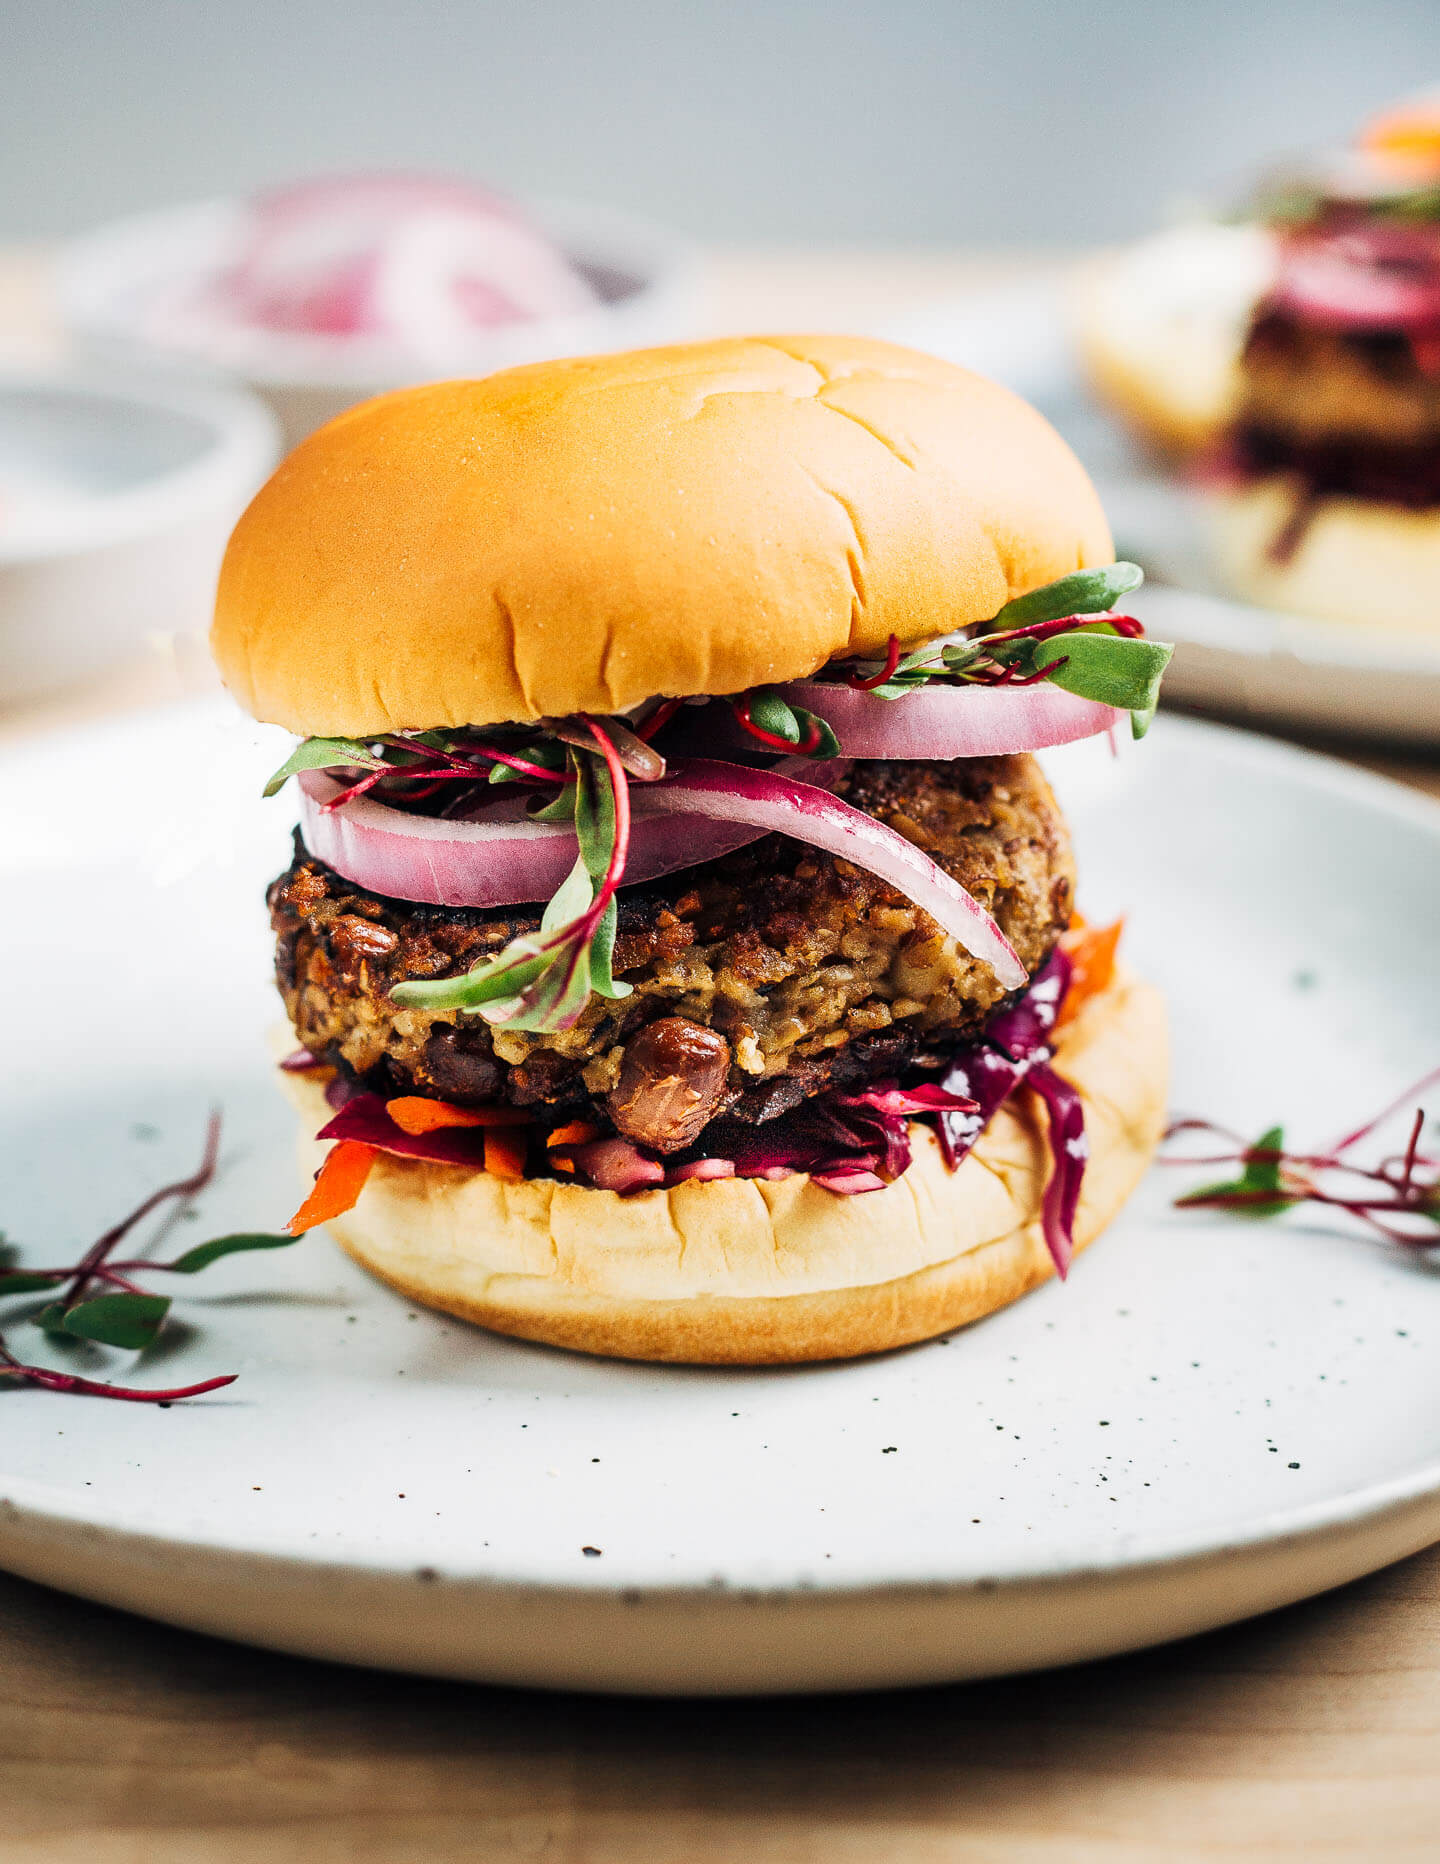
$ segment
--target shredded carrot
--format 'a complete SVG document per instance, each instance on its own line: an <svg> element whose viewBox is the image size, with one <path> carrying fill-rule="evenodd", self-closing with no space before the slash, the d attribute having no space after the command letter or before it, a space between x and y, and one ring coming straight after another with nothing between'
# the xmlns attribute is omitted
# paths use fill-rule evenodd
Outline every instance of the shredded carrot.
<svg viewBox="0 0 1440 1864"><path fill-rule="evenodd" d="M554 1158L550 1162L555 1170L572 1175L576 1172L576 1167L573 1160L565 1158Z"/></svg>
<svg viewBox="0 0 1440 1864"><path fill-rule="evenodd" d="M443 1101L420 1096L403 1096L387 1101L386 1111L395 1124L409 1136L419 1136L444 1128L483 1128L529 1124L532 1117L525 1109L511 1107L465 1108Z"/></svg>
<svg viewBox="0 0 1440 1864"><path fill-rule="evenodd" d="M1123 917L1107 927L1092 927L1081 921L1077 926L1078 914L1059 942L1072 964L1071 982L1057 1020L1057 1025L1063 1025L1072 1019L1090 999L1104 991L1113 979L1117 946L1124 926Z"/></svg>
<svg viewBox="0 0 1440 1864"><path fill-rule="evenodd" d="M297 1236L346 1212L354 1206L365 1186L380 1148L358 1141L341 1140L333 1146L318 1174L313 1188L286 1228L289 1233Z"/></svg>
<svg viewBox="0 0 1440 1864"><path fill-rule="evenodd" d="M526 1143L524 1134L505 1131L487 1130L484 1137L484 1169L493 1176L516 1183L525 1177Z"/></svg>
<svg viewBox="0 0 1440 1864"><path fill-rule="evenodd" d="M581 1120L576 1120L551 1130L546 1142L548 1147L588 1143L598 1137L602 1130L598 1124Z"/></svg>

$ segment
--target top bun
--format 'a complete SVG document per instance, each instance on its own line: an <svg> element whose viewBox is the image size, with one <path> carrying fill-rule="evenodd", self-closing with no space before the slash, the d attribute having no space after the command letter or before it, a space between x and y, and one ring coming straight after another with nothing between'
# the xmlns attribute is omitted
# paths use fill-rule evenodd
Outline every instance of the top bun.
<svg viewBox="0 0 1440 1864"><path fill-rule="evenodd" d="M1085 472L1043 417L1002 387L918 352L862 338L812 337L733 339L520 367L485 378L403 389L357 406L308 437L283 463L236 526L221 572L212 645L227 686L258 717L304 735L360 735L625 710L653 696L720 695L808 676L838 654L882 654L891 633L910 645L994 616L1010 597L1114 556L1106 521Z"/></svg>

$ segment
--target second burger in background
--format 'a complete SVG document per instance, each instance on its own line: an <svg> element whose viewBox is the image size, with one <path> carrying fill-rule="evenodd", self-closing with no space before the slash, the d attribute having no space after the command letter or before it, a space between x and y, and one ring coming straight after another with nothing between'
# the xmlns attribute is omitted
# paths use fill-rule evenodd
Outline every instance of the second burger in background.
<svg viewBox="0 0 1440 1864"><path fill-rule="evenodd" d="M1357 148L1335 164L1284 179L1261 203L1275 240L1275 275L1254 313L1240 360L1238 394L1217 460L1215 495L1220 566L1234 588L1257 602L1326 619L1440 634L1440 97L1439 93L1396 108L1368 126Z"/></svg>
<svg viewBox="0 0 1440 1864"><path fill-rule="evenodd" d="M294 1227L327 1223L357 1257L410 1295L509 1333L626 1357L749 1363L836 1357L924 1338L994 1309L1069 1262L1123 1204L1159 1139L1165 1090L1164 1018L1155 993L1115 966L1116 929L1079 925L1069 832L1031 752L1123 726L1144 733L1169 651L1114 608L1139 573L1113 561L1106 523L1083 470L1038 414L997 386L916 352L849 338L733 340L544 365L382 397L314 434L280 469L235 532L222 577L213 644L241 703L303 739L270 788L298 776L302 815L292 864L271 889L279 985L302 1050L285 1065L319 1175Z"/></svg>

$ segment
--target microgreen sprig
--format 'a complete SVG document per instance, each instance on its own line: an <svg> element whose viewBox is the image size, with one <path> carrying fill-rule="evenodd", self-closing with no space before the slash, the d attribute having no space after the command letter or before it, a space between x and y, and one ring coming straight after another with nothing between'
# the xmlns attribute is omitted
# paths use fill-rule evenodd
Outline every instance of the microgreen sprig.
<svg viewBox="0 0 1440 1864"><path fill-rule="evenodd" d="M100 1237L75 1265L33 1269L15 1266L13 1249L0 1247L0 1299L50 1292L57 1297L28 1318L53 1339L88 1342L139 1351L155 1343L169 1314L171 1299L144 1291L133 1277L150 1273L196 1274L227 1254L288 1246L298 1239L287 1234L241 1233L219 1237L195 1246L168 1263L142 1258L116 1261L113 1254L127 1234L147 1216L169 1201L184 1205L212 1181L218 1158L220 1118L211 1114L201 1164L191 1176L160 1188ZM54 1390L140 1402L169 1403L232 1384L237 1375L228 1374L173 1389L140 1389L120 1386L22 1362L0 1339L0 1377Z"/></svg>
<svg viewBox="0 0 1440 1864"><path fill-rule="evenodd" d="M1117 601L1140 585L1144 573L1133 563L1119 562L1099 569L1076 572L1010 601L992 620L962 638L900 655L898 639L892 635L885 660L849 662L845 674L848 685L896 700L935 678L973 684L1028 686L1047 680L1075 695L1130 712L1133 736L1142 738L1155 714L1161 678L1174 650L1170 645L1145 639L1139 621L1110 612Z"/></svg>
<svg viewBox="0 0 1440 1864"><path fill-rule="evenodd" d="M461 977L399 983L390 994L399 1005L427 1010L474 1010L490 1022L517 1030L558 1033L575 1025L593 992L615 1000L629 996L632 987L613 978L611 965L617 917L615 894L624 875L630 837L630 811L626 767L616 740L621 738L632 765L658 777L665 765L640 737L586 717L566 732L572 779L550 804L535 813L538 820L573 820L579 848L575 866L545 908L537 935L523 935Z"/></svg>
<svg viewBox="0 0 1440 1864"><path fill-rule="evenodd" d="M1303 1153L1286 1150L1283 1127L1272 1126L1251 1144L1207 1119L1183 1119L1169 1127L1167 1139L1184 1132L1207 1132L1229 1142L1229 1149L1214 1154L1168 1159L1167 1164L1240 1167L1237 1176L1187 1192L1175 1201L1180 1209L1212 1208L1250 1219L1270 1218L1306 1204L1343 1211L1392 1243L1411 1248L1440 1248L1440 1157L1421 1151L1426 1116L1423 1107L1414 1107L1404 1150L1367 1167L1353 1161L1353 1149L1440 1080L1439 1068L1406 1091L1379 1114L1323 1152Z"/></svg>

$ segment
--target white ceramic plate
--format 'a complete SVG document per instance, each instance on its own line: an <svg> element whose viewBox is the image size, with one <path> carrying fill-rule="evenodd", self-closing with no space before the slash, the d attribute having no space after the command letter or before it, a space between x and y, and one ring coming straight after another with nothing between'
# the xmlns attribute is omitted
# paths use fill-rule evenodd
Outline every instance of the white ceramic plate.
<svg viewBox="0 0 1440 1864"><path fill-rule="evenodd" d="M617 1690L732 1691L821 1689L959 1678L1110 1653L1232 1620L1339 1583L1440 1537L1440 1285L1423 1264L1289 1220L1259 1227L1170 1209L1183 1178L1158 1167L1119 1224L1058 1284L945 1341L856 1364L757 1372L644 1368L589 1360L498 1339L407 1306L314 1236L288 1254L231 1258L180 1304L194 1334L128 1376L156 1384L238 1369L241 1382L214 1398L161 1411L19 1390L0 1392L0 1563L28 1576L177 1623L286 1649L463 1677ZM7 980L3 1223L31 1262L72 1251L197 1152L206 1103L218 1098L228 1117L224 1175L183 1237L280 1224L298 1200L290 1126L262 1050L275 1014L261 886L286 856L286 805L257 799L279 735L239 724L219 700L5 753L0 968ZM1255 1131L1283 1116L1297 1139L1331 1138L1440 1058L1440 811L1376 779L1217 728L1165 719L1133 756L1082 746L1054 760L1076 826L1087 911L1130 913L1129 952L1171 995L1177 1058L1173 1103Z"/></svg>
<svg viewBox="0 0 1440 1864"><path fill-rule="evenodd" d="M1043 410L1074 448L1092 475L1111 521L1118 554L1142 562L1153 581L1135 605L1155 633L1178 643L1167 679L1169 697L1237 717L1419 744L1440 744L1440 633L1434 640L1257 609L1226 598L1212 561L1202 500L1158 470L1090 400L1077 370L1064 319L1063 279L1052 276L974 292L914 312L886 334L1000 379Z"/></svg>
<svg viewBox="0 0 1440 1864"><path fill-rule="evenodd" d="M96 675L139 650L146 637L205 631L213 608L215 581L228 532L278 456L278 431L265 407L241 390L72 372L63 374L9 374L0 379L0 701L20 701Z"/></svg>
<svg viewBox="0 0 1440 1864"><path fill-rule="evenodd" d="M275 409L289 445L360 399L427 376L414 356L365 354L359 362L353 345L328 344L322 339L258 338L245 359L162 342L151 330L153 303L232 260L242 202L236 199L216 199L123 218L70 241L60 259L60 305L68 330L87 353L169 367L207 367L239 373ZM693 298L696 254L684 239L610 207L541 198L523 203L526 211L590 280L600 302L592 309L564 316L525 320L479 332L463 355L447 357L438 373L482 375L512 365L555 356L636 347L686 336Z"/></svg>

